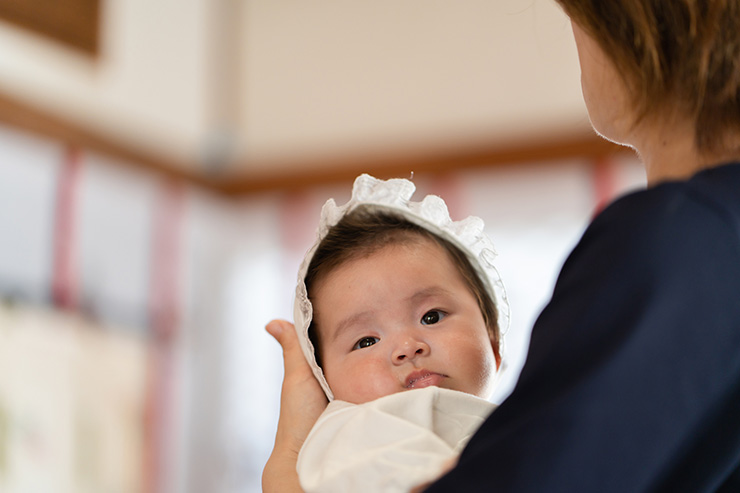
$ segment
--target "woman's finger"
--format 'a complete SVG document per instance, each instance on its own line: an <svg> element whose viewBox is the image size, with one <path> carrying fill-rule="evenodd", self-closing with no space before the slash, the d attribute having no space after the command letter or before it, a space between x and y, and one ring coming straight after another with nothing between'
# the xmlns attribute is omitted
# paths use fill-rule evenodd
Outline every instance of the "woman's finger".
<svg viewBox="0 0 740 493"><path fill-rule="evenodd" d="M296 372L311 372L310 368L304 356L293 324L284 320L273 320L267 324L266 329L278 342L281 346L283 351L284 367L286 376L294 374Z"/></svg>
<svg viewBox="0 0 740 493"><path fill-rule="evenodd" d="M296 469L297 458L301 447L316 420L327 405L327 399L304 356L293 324L283 320L273 320L267 324L266 329L278 342L282 346L285 371L281 395L280 415L274 448L263 473L263 492L301 492Z"/></svg>
<svg viewBox="0 0 740 493"><path fill-rule="evenodd" d="M278 438L288 438L292 448L299 449L319 415L325 408L328 402L326 397L303 354L293 324L283 320L274 320L267 324L266 329L282 345L285 371L281 396L281 406L278 433Z"/></svg>

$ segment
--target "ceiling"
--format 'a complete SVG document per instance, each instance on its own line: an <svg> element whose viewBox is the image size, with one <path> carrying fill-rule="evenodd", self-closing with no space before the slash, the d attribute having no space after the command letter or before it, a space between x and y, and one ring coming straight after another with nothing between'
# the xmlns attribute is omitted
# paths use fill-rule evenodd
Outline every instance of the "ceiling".
<svg viewBox="0 0 740 493"><path fill-rule="evenodd" d="M90 54L14 24L0 21L0 120L34 129L208 184L236 189L319 176L325 177L369 168L430 167L583 152L601 152L608 147L591 132L580 92L578 63L568 20L552 0L376 0L372 2L265 0L158 0L100 0L98 53Z"/></svg>

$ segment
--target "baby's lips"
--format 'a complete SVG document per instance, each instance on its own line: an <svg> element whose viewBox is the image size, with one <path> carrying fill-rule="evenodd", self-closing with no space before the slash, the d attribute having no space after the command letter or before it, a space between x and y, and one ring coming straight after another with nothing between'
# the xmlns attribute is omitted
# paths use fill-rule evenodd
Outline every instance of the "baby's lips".
<svg viewBox="0 0 740 493"><path fill-rule="evenodd" d="M408 375L405 382L406 384L406 388L412 389L417 388L423 388L431 386L439 386L446 376L435 372L423 369L412 372Z"/></svg>

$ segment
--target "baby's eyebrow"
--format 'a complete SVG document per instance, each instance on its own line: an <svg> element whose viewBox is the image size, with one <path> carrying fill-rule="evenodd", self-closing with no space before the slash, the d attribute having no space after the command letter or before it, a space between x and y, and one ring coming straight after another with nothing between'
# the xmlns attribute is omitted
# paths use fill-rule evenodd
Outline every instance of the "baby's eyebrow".
<svg viewBox="0 0 740 493"><path fill-rule="evenodd" d="M348 329L352 326L365 320L371 319L373 315L373 311L363 311L351 315L342 320L337 324L335 329L331 335L330 340L334 341L338 338L340 334Z"/></svg>
<svg viewBox="0 0 740 493"><path fill-rule="evenodd" d="M417 303L425 299L436 296L449 296L453 294L450 291L440 286L432 286L420 290L416 292L407 298L406 301L412 304Z"/></svg>

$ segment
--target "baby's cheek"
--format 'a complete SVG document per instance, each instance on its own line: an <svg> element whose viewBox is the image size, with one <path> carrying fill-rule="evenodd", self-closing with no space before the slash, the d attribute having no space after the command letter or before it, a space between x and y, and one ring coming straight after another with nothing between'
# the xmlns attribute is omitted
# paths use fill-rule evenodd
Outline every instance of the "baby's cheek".
<svg viewBox="0 0 740 493"><path fill-rule="evenodd" d="M387 369L367 363L346 370L334 376L338 377L331 380L327 378L336 398L342 400L358 404L371 401L383 396L400 390L400 386Z"/></svg>
<svg viewBox="0 0 740 493"><path fill-rule="evenodd" d="M485 345L478 342L471 341L464 352L459 356L458 361L464 361L463 368L466 382L469 387L466 391L479 397L488 398L492 390L491 387L496 371L495 357L492 348L489 344Z"/></svg>

